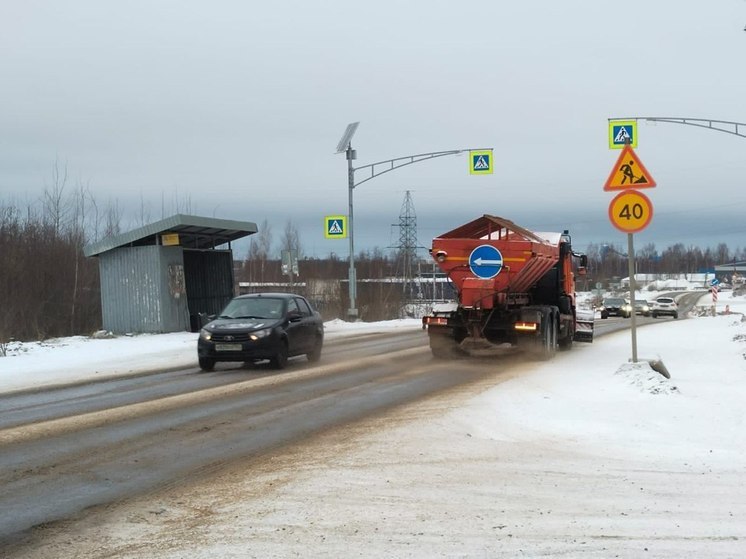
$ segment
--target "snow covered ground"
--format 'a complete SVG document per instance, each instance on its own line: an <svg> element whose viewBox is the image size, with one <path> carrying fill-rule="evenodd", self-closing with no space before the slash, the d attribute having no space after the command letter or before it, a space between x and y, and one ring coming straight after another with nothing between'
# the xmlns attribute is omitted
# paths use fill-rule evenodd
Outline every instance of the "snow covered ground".
<svg viewBox="0 0 746 559"><path fill-rule="evenodd" d="M51 533L34 557L144 557L175 558L324 556L329 557L746 557L746 325L746 298L720 293L719 313L728 305L732 313L675 321L667 318L638 330L639 358L661 358L672 375L668 381L643 363L630 364L630 332L617 333L559 354L552 362L519 364L506 374L497 363L491 381L464 391L462 397L433 398L298 448L278 453L253 468L249 478L240 466L208 482L173 489L109 509L93 522L73 522ZM195 334L173 334L104 340L73 339L13 348L9 357L0 358L0 389L8 390L113 374L127 374L158 366L195 366ZM327 324L328 338L349 333L351 328L419 327L418 320L371 325ZM710 294L700 304L710 307Z"/></svg>

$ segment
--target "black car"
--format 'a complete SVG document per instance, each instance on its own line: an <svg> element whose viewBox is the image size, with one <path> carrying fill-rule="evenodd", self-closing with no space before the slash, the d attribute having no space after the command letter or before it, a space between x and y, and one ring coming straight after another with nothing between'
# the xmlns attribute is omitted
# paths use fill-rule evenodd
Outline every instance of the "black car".
<svg viewBox="0 0 746 559"><path fill-rule="evenodd" d="M289 357L305 355L311 363L320 360L323 342L323 322L319 313L315 311L304 297L288 293L261 293L239 296L231 300L219 315L201 329L198 341L198 357L200 369L207 371L212 370L216 362L250 362L268 359L275 369L284 369Z"/></svg>
<svg viewBox="0 0 746 559"><path fill-rule="evenodd" d="M613 297L604 299L602 305L599 309L601 314L601 318L605 319L611 316L618 316L628 318L631 316L632 310L631 305L623 298L616 298Z"/></svg>

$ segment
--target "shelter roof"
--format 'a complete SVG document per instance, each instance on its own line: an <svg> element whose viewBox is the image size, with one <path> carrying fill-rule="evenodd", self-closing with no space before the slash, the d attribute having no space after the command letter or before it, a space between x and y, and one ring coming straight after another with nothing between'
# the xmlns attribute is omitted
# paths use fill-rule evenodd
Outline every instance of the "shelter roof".
<svg viewBox="0 0 746 559"><path fill-rule="evenodd" d="M88 245L83 248L84 255L88 257L97 256L107 251L122 247L157 245L163 244L161 235L172 233L178 235L178 245L185 248L200 249L211 249L231 242L257 232L256 223L250 222L220 219L181 214L177 214L172 216L125 233L105 238L100 241Z"/></svg>

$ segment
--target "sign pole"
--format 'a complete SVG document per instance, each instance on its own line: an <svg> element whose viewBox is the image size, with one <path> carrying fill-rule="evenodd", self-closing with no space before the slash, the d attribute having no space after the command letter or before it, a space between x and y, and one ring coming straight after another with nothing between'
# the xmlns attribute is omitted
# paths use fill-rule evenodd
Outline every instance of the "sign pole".
<svg viewBox="0 0 746 559"><path fill-rule="evenodd" d="M637 355L636 319L635 298L636 281L635 278L635 261L633 239L633 234L628 232L628 272L630 280L629 286L630 290L631 320L631 333L632 355L632 362L636 364L638 360Z"/></svg>

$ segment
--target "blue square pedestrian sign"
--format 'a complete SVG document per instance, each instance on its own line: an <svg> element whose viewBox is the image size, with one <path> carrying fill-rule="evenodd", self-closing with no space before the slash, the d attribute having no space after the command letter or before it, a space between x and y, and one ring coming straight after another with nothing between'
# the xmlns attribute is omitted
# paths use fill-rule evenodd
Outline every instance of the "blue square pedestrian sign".
<svg viewBox="0 0 746 559"><path fill-rule="evenodd" d="M493 174L493 149L487 150L472 150L469 152L470 174L476 175L489 174Z"/></svg>
<svg viewBox="0 0 746 559"><path fill-rule="evenodd" d="M618 120L609 120L609 149L621 149L628 145L633 148L637 147L637 120L622 121Z"/></svg>
<svg viewBox="0 0 746 559"><path fill-rule="evenodd" d="M347 238L347 216L341 215L333 215L331 216L325 216L324 221L324 230L325 238L331 239L332 238Z"/></svg>

